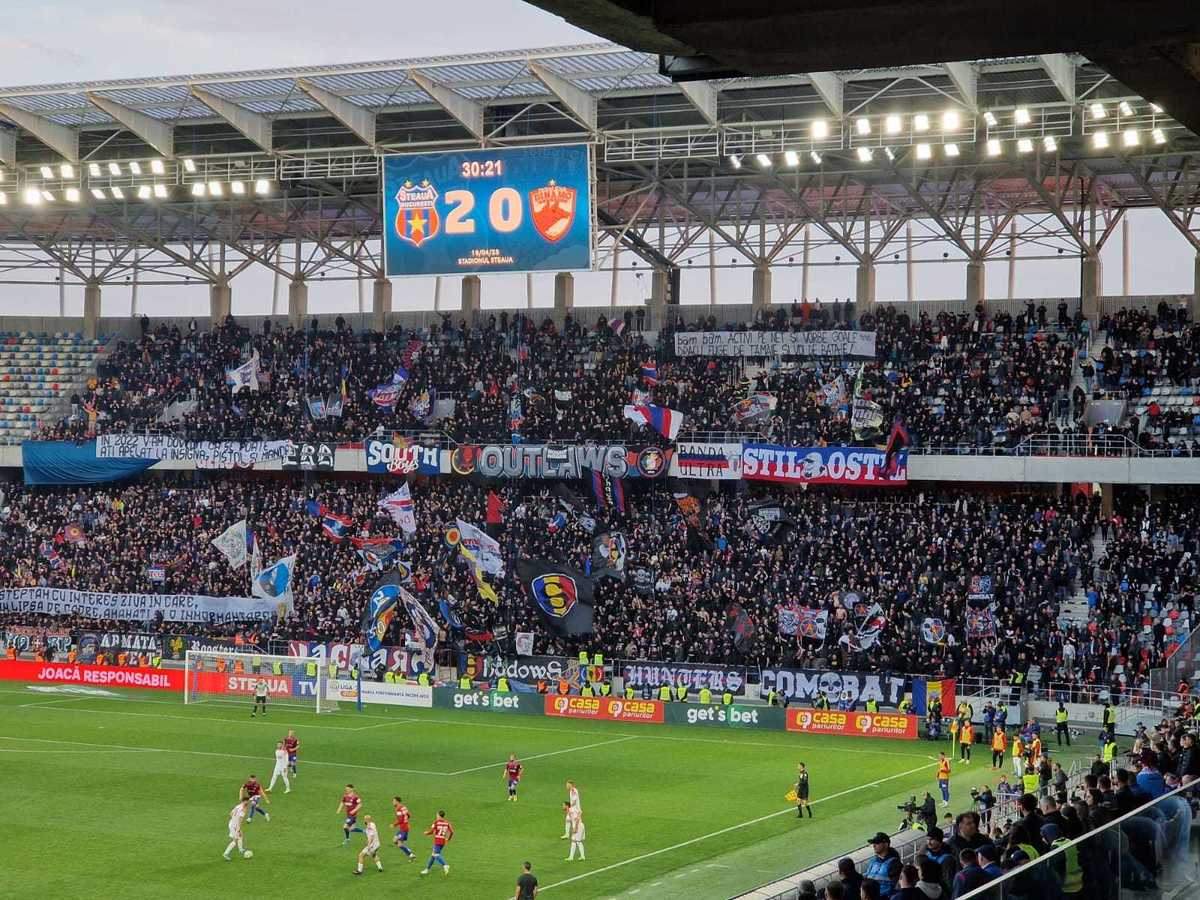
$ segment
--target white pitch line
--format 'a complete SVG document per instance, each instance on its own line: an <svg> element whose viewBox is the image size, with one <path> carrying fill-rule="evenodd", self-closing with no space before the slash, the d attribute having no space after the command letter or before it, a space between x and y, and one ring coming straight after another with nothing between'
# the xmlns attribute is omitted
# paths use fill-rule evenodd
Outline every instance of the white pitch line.
<svg viewBox="0 0 1200 900"><path fill-rule="evenodd" d="M43 704L24 705L25 706L53 711L66 711L75 714L93 714L116 715L164 719L183 720L191 722L217 722L242 725L252 725L273 726L278 729L278 720L271 722L255 719L234 719L203 716L190 716L155 713L141 713L123 710L75 709L67 710L61 707L47 706ZM325 726L314 724L304 724L304 729L317 729L339 731L351 733L358 729L340 726ZM76 698L94 700L111 698ZM158 702L156 701L141 701L145 702Z"/></svg>
<svg viewBox="0 0 1200 900"><path fill-rule="evenodd" d="M153 748L116 748L103 750L95 748L72 750L21 749L5 748L0 748L0 753L35 753L40 755L51 754L78 754L82 753L93 754L97 752L124 753L153 752L160 752Z"/></svg>
<svg viewBox="0 0 1200 900"><path fill-rule="evenodd" d="M795 807L791 806L786 809L771 813L663 848L646 853L541 887L540 892L569 884L589 877L676 850L784 815L795 812ZM886 782L914 774L928 768L927 764L918 767L817 799L811 805L845 796L867 788L877 786Z"/></svg>
<svg viewBox="0 0 1200 900"><path fill-rule="evenodd" d="M534 755L521 757L521 761L540 759L570 753L592 749L599 747L635 740L638 736L626 736L581 746L567 748ZM451 776L461 775L507 765L505 761L494 763L459 770L447 773Z"/></svg>

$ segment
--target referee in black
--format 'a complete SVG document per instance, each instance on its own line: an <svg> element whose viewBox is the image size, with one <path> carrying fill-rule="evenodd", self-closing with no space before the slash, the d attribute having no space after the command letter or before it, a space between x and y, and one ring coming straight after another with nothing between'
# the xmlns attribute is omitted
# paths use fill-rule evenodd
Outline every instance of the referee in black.
<svg viewBox="0 0 1200 900"><path fill-rule="evenodd" d="M800 762L798 765L796 788L798 818L803 818L805 809L807 809L810 820L813 816L809 800L809 773L804 762Z"/></svg>
<svg viewBox="0 0 1200 900"><path fill-rule="evenodd" d="M523 864L522 874L518 877L516 884L516 891L514 895L514 900L535 900L538 893L538 879L532 874L531 867L531 863L526 860Z"/></svg>

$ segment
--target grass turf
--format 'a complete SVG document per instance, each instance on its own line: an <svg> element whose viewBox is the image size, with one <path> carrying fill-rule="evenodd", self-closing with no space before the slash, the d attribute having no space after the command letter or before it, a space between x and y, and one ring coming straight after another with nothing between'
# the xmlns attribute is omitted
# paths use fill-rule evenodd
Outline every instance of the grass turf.
<svg viewBox="0 0 1200 900"><path fill-rule="evenodd" d="M932 744L804 736L786 733L567 721L490 713L372 707L319 716L298 707L273 707L267 719L250 717L248 703L184 705L176 698L113 690L108 697L13 687L0 689L0 841L8 861L4 890L11 896L74 896L118 890L123 898L213 898L252 893L256 898L349 897L371 890L399 891L401 896L498 900L512 895L522 860L531 860L544 893L565 898L605 898L638 893L657 898L722 898L861 845L877 830L893 830L899 822L898 803L935 787ZM292 727L300 740L299 776L286 796L281 781L271 795L271 822L256 819L243 829L253 860L223 861L227 816L247 775L269 781L275 744ZM384 874L368 863L362 878L351 876L362 835L345 848L336 808L346 782L355 784L382 835ZM568 777L578 783L587 830L587 861L567 863L561 806ZM431 847L423 831L442 807L457 830L445 853L452 872L418 877ZM968 788L996 781L981 747L972 766L954 765L954 810L969 806ZM784 797L800 760L810 767L815 817L799 822ZM392 846L390 797L400 793L413 814L413 864ZM502 764L513 751L526 765L518 803L507 803Z"/></svg>

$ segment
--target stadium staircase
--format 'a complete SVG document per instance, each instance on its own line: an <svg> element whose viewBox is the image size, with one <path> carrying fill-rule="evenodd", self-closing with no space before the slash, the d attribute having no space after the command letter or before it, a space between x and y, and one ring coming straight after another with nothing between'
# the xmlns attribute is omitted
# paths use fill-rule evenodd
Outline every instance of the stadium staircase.
<svg viewBox="0 0 1200 900"><path fill-rule="evenodd" d="M28 438L42 420L57 410L65 409L72 393L76 391L95 373L97 360L104 348L101 340L86 340L78 333L35 334L30 332L0 332L0 445L17 444Z"/></svg>

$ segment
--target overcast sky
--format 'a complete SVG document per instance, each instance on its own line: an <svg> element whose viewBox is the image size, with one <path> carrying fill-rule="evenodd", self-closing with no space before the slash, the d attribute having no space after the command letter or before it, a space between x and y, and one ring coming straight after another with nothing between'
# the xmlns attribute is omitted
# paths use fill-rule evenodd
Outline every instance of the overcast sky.
<svg viewBox="0 0 1200 900"><path fill-rule="evenodd" d="M519 0L442 0L426 3L356 0L342 5L310 0L200 0L60 0L56 2L8 1L0 34L0 86L13 86L366 61L532 48L595 41L595 37ZM1194 254L1161 214L1147 211L1131 215L1133 259L1130 276L1133 293L1160 294L1192 291ZM1074 260L1018 264L1015 295L1019 297L1078 296L1079 270ZM273 297L286 309L286 284L277 288L269 272L249 270L233 282L234 313L270 313ZM207 291L195 288L143 288L138 305L152 315L207 312ZM964 297L965 263L917 265L915 279L917 296L937 299ZM0 287L0 314L29 314L32 305L47 313L58 309L58 289ZM852 266L827 265L813 270L809 295L822 298L853 296L855 274ZM527 287L524 276L485 276L482 293L485 306L525 304ZM359 302L355 284L310 284L310 308L315 312L346 308ZM576 275L576 304L607 305L611 295L611 272ZM432 278L396 281L395 308L429 307L436 291ZM717 280L718 303L749 302L750 269L720 270ZM878 299L904 299L906 290L904 265L879 266ZM1122 292L1120 235L1105 249L1105 293ZM683 273L684 302L709 303L709 278L698 266ZM617 276L620 302L635 302L649 295L649 279L624 271ZM787 300L800 296L800 268L775 270L774 299ZM130 291L107 286L103 293L103 315L128 314ZM1007 296L1007 263L997 262L987 266L987 293L995 299ZM553 278L549 275L533 279L534 305L552 304ZM444 305L458 306L458 279L444 279L439 292ZM67 291L67 314L80 315L82 291ZM936 260L941 255L930 246L926 255ZM370 284L366 285L365 302L370 305Z"/></svg>

